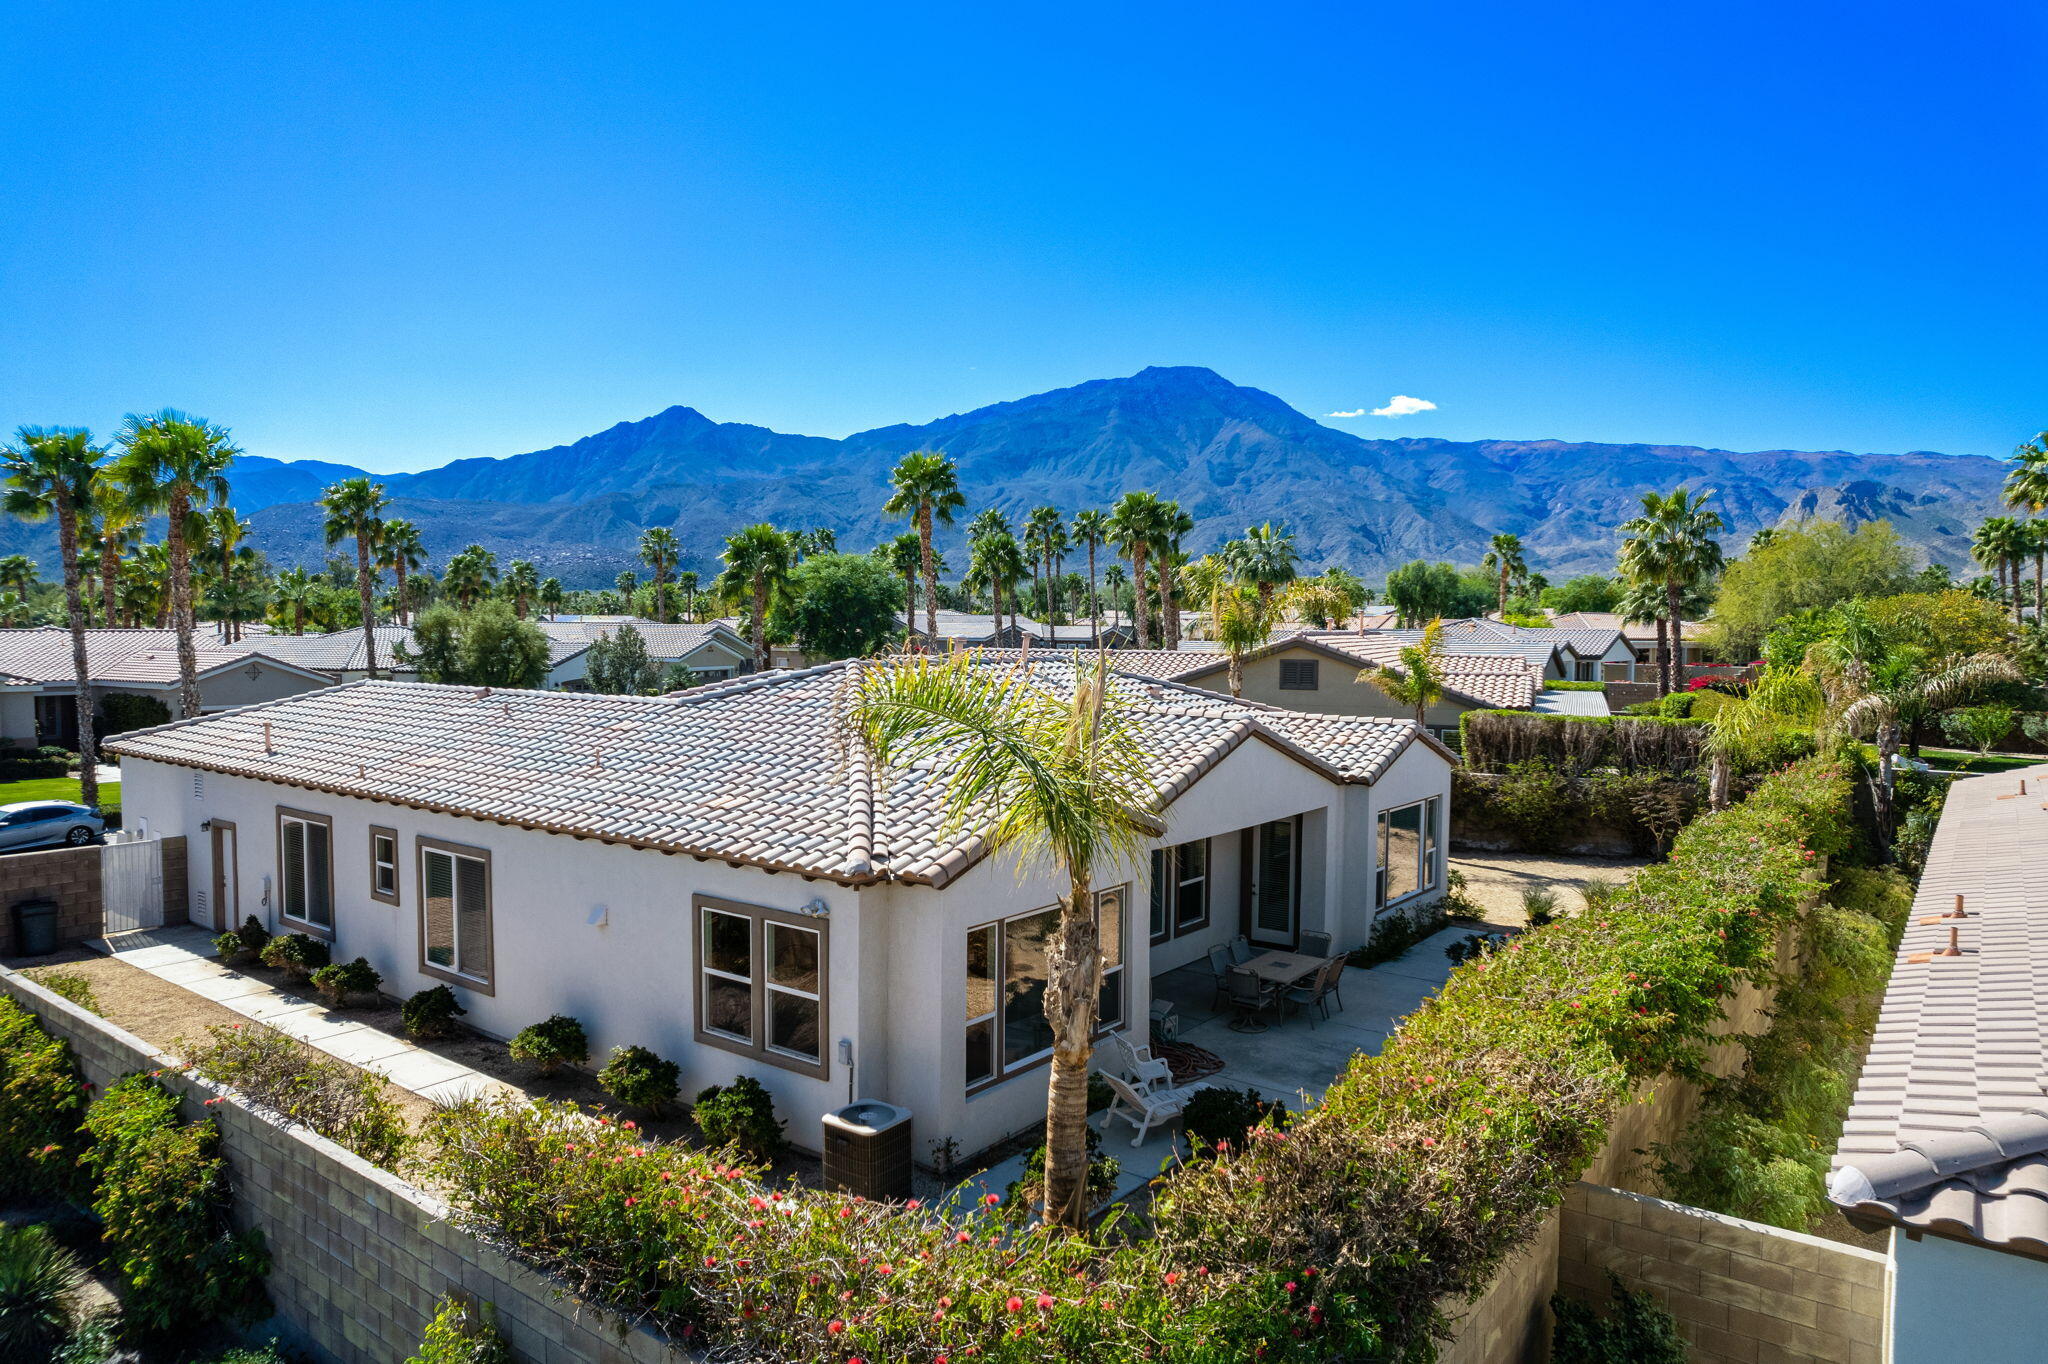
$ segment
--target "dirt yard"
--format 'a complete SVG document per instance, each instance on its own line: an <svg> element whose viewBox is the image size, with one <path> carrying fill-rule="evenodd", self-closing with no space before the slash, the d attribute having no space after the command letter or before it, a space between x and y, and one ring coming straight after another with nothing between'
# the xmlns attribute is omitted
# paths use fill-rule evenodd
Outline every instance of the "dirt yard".
<svg viewBox="0 0 2048 1364"><path fill-rule="evenodd" d="M1626 858L1557 857L1512 853L1466 853L1452 855L1449 866L1465 878L1465 895L1481 909L1487 922L1507 926L1521 926L1527 923L1522 892L1544 886L1556 893L1559 913L1575 913L1585 907L1579 887L1588 881L1622 883L1638 868L1648 864L1648 859Z"/></svg>

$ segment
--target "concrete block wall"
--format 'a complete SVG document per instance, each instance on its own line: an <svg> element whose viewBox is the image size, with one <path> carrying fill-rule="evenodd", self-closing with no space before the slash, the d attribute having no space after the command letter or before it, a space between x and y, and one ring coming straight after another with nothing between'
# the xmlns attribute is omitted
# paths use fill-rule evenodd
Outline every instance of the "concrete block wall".
<svg viewBox="0 0 2048 1364"><path fill-rule="evenodd" d="M59 907L58 927L60 942L69 944L100 936L104 931L100 851L98 847L64 848L0 856L0 955L12 955L18 951L12 907L31 899L53 899Z"/></svg>
<svg viewBox="0 0 2048 1364"><path fill-rule="evenodd" d="M262 1230L273 1262L266 1284L278 1316L265 1326L324 1364L390 1364L413 1354L441 1296L455 1289L496 1304L499 1326L521 1364L660 1364L685 1358L659 1336L643 1329L622 1334L595 1310L561 1294L559 1283L519 1265L453 1225L441 1200L303 1128L289 1127L207 1082L171 1073L162 1080L184 1097L187 1118L210 1117L220 1124L238 1224ZM48 1031L67 1040L87 1079L101 1089L122 1076L176 1065L145 1042L41 988L15 971L0 967L0 992L37 1014ZM225 1094L227 1101L207 1109L203 1101Z"/></svg>
<svg viewBox="0 0 2048 1364"><path fill-rule="evenodd" d="M1468 1305L1448 1309L1456 1319L1456 1337L1442 1347L1437 1364L1515 1364L1519 1361L1540 1361L1546 1358L1549 1338L1549 1300L1557 1288L1558 1248L1561 1213L1553 1213L1532 1240L1505 1264L1485 1293Z"/></svg>
<svg viewBox="0 0 2048 1364"><path fill-rule="evenodd" d="M1885 1364L1890 1260L1882 1254L1633 1193L1581 1183L1568 1192L1559 1226L1557 1272L1560 1293L1583 1301L1604 1302L1611 1294L1607 1273L1611 1270L1632 1290L1646 1290L1676 1317L1697 1364Z"/></svg>

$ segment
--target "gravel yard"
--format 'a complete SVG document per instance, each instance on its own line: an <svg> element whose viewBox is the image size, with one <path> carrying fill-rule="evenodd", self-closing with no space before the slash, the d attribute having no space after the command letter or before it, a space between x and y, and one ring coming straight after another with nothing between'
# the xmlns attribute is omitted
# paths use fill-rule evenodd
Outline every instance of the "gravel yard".
<svg viewBox="0 0 2048 1364"><path fill-rule="evenodd" d="M1649 859L1627 858L1559 857L1513 853L1453 854L1450 867L1465 878L1465 895L1479 908L1488 923L1510 926L1526 925L1522 892L1545 886L1556 893L1560 913L1575 913L1585 906L1579 887L1587 881L1624 882L1638 868L1649 864Z"/></svg>

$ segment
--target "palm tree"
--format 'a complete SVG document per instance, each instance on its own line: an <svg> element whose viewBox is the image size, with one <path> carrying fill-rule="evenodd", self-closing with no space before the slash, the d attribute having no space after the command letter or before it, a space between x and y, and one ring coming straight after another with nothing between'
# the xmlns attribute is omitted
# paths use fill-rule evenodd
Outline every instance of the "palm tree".
<svg viewBox="0 0 2048 1364"><path fill-rule="evenodd" d="M755 670L766 670L771 662L766 633L770 594L784 584L796 557L791 535L767 523L759 523L735 532L726 539L722 561L725 565L719 590L722 596L735 597L743 591L751 595L750 629Z"/></svg>
<svg viewBox="0 0 2048 1364"><path fill-rule="evenodd" d="M1644 494L1642 513L1619 527L1624 538L1619 557L1619 569L1629 581L1662 586L1665 598L1664 617L1668 620L1670 643L1660 663L1660 688L1665 694L1685 686L1682 634L1682 599L1687 591L1720 569L1723 553L1714 535L1725 528L1721 517L1704 505L1714 494L1711 489L1695 497L1682 486L1670 494Z"/></svg>
<svg viewBox="0 0 2048 1364"><path fill-rule="evenodd" d="M513 601L516 619L525 619L530 606L540 589L539 575L534 564L527 560L514 560L510 565L504 581L505 594Z"/></svg>
<svg viewBox="0 0 2048 1364"><path fill-rule="evenodd" d="M79 565L78 527L81 509L89 507L106 450L93 445L89 432L81 428L22 427L0 458L0 470L6 476L6 492L0 503L10 513L29 521L56 518L74 670L77 735L82 804L98 807L97 759L84 603Z"/></svg>
<svg viewBox="0 0 2048 1364"><path fill-rule="evenodd" d="M1213 585L1210 597L1210 639L1228 655L1227 679L1231 695L1236 699L1242 695L1242 664L1245 656L1264 645L1270 626L1270 599L1262 600L1255 589L1230 583L1219 576Z"/></svg>
<svg viewBox="0 0 2048 1364"><path fill-rule="evenodd" d="M1126 492L1109 514L1110 543L1131 563L1137 644L1141 648L1150 648L1149 611L1146 599L1146 565L1162 535L1166 517L1166 506L1151 492Z"/></svg>
<svg viewBox="0 0 2048 1364"><path fill-rule="evenodd" d="M1101 618L1100 603L1096 589L1096 566L1098 549L1109 537L1109 519L1106 513L1096 509L1085 509L1074 516L1070 531L1073 542L1085 548L1088 563L1087 584L1092 641L1099 647L1101 640Z"/></svg>
<svg viewBox="0 0 2048 1364"><path fill-rule="evenodd" d="M1405 646L1399 651L1400 668L1394 669L1383 666L1362 670L1356 680L1371 683L1397 703L1412 707L1418 727L1425 725L1427 708L1439 702L1444 694L1442 655L1442 621L1440 617L1428 622L1418 643Z"/></svg>
<svg viewBox="0 0 2048 1364"><path fill-rule="evenodd" d="M471 544L450 558L443 572L443 590L455 599L459 609L466 612L472 609L477 600L487 594L496 583L497 573L495 555L480 545Z"/></svg>
<svg viewBox="0 0 2048 1364"><path fill-rule="evenodd" d="M119 477L137 509L167 514L169 614L177 640L181 703L186 717L200 714L196 654L192 643L194 616L192 570L188 539L190 517L194 512L227 500L229 490L226 470L240 453L225 429L167 408L147 416L130 414L120 433Z"/></svg>
<svg viewBox="0 0 2048 1364"><path fill-rule="evenodd" d="M1984 688L1995 684L2024 682L2025 676L2009 658L1994 654L1980 654L1935 672L1926 672L1917 656L1890 660L1873 669L1859 696L1842 709L1836 723L1841 732L1852 737L1874 732L1879 757L1878 772L1874 790L1878 828L1888 844L1891 836L1895 803L1895 766L1903 731L1921 718L1966 703Z"/></svg>
<svg viewBox="0 0 2048 1364"><path fill-rule="evenodd" d="M280 613L289 613L293 635L303 635L305 628L307 611L318 591L318 586L304 568L295 567L278 575L273 585L272 600Z"/></svg>
<svg viewBox="0 0 2048 1364"><path fill-rule="evenodd" d="M1510 580L1526 574L1527 568L1522 545L1517 534L1503 532L1494 534L1490 539L1488 551L1482 560L1482 568L1497 575L1497 611L1505 616Z"/></svg>
<svg viewBox="0 0 2048 1364"><path fill-rule="evenodd" d="M1176 578L1185 558L1181 550L1182 537L1194 530L1194 517L1171 500L1161 503L1159 538L1154 547L1154 563L1159 589L1165 649L1178 649L1181 636L1179 609L1176 600Z"/></svg>
<svg viewBox="0 0 2048 1364"><path fill-rule="evenodd" d="M696 571L684 570L678 572L676 581L679 590L686 594L685 615L692 622L696 621L695 599L699 589L700 577Z"/></svg>
<svg viewBox="0 0 2048 1364"><path fill-rule="evenodd" d="M385 521L379 541L379 569L389 569L394 575L396 610L401 624L409 623L410 611L409 577L424 565L426 556L420 531L414 523L402 518L393 518Z"/></svg>
<svg viewBox="0 0 2048 1364"><path fill-rule="evenodd" d="M206 602L212 618L220 622L223 642L233 643L242 641L244 624L263 615L269 599L262 557L250 546L242 545L231 554L214 577L206 592Z"/></svg>
<svg viewBox="0 0 2048 1364"><path fill-rule="evenodd" d="M0 591L13 590L16 594L16 604L24 613L27 609L29 592L38 580L38 571L36 562L24 555L17 554L0 557Z"/></svg>
<svg viewBox="0 0 2048 1364"><path fill-rule="evenodd" d="M1103 970L1095 870L1134 858L1162 829L1152 812L1152 787L1135 729L1111 694L1107 667L1076 664L1072 697L1056 697L1020 671L984 666L964 655L946 661L920 660L858 668L847 723L878 767L929 767L946 772L945 822L949 831L979 838L990 853L1015 849L1022 865L1049 863L1066 881L1056 932L1047 945L1044 1005L1053 1040L1047 1103L1044 1208L1046 1220L1078 1232L1087 1222L1087 1090Z"/></svg>
<svg viewBox="0 0 2048 1364"><path fill-rule="evenodd" d="M138 547L135 556L124 565L120 575L120 606L123 623L131 626L146 620L163 629L169 620L170 574L168 547L161 543L147 543Z"/></svg>
<svg viewBox="0 0 2048 1364"><path fill-rule="evenodd" d="M2015 466L2005 481L2004 494L2006 503L2024 511L2028 519L2028 540L2034 562L2034 608L2036 623L2048 622L2048 609L2044 609L2044 557L2048 557L2048 530L2032 520L2048 507L2048 430L2015 449L2012 457Z"/></svg>
<svg viewBox="0 0 2048 1364"><path fill-rule="evenodd" d="M672 530L664 527L653 527L644 531L639 543L639 555L650 567L655 590L656 621L667 624L667 586L671 570L675 567L680 551L677 538Z"/></svg>
<svg viewBox="0 0 2048 1364"><path fill-rule="evenodd" d="M924 580L927 636L937 638L937 570L933 549L933 522L951 525L954 511L966 504L959 490L956 465L940 452L916 451L904 456L891 475L892 494L882 508L886 515L912 517L920 542Z"/></svg>
<svg viewBox="0 0 2048 1364"><path fill-rule="evenodd" d="M387 503L382 484L373 484L367 476L343 480L327 489L320 502L325 514L324 532L326 545L332 546L344 538L353 537L356 547L357 583L365 645L366 676L373 681L377 676L373 563L383 525L381 514Z"/></svg>
<svg viewBox="0 0 2048 1364"><path fill-rule="evenodd" d="M1225 568L1239 585L1255 590L1259 598L1261 619L1271 622L1274 595L1278 589L1294 581L1298 575L1299 554L1291 534L1277 529L1269 522L1246 529L1244 536L1223 546L1220 557Z"/></svg>
<svg viewBox="0 0 2048 1364"><path fill-rule="evenodd" d="M1055 560L1069 548L1064 521L1056 507L1045 505L1031 510L1025 521L1024 544L1031 556L1031 571L1035 586L1039 589L1052 639L1055 643L1058 614L1054 583Z"/></svg>
<svg viewBox="0 0 2048 1364"><path fill-rule="evenodd" d="M917 576L922 563L921 543L915 531L907 531L877 547L877 552L882 556L892 572L904 579L906 596L904 613L906 636L915 629Z"/></svg>
<svg viewBox="0 0 2048 1364"><path fill-rule="evenodd" d="M795 532L795 543L800 559L822 554L836 553L836 534L831 528L819 527L807 531Z"/></svg>
<svg viewBox="0 0 2048 1364"><path fill-rule="evenodd" d="M105 476L95 479L93 487L93 510L97 526L99 565L99 585L102 601L103 625L114 626L118 619L118 593L122 558L139 540L145 528L145 516L137 507L116 471L110 469Z"/></svg>
<svg viewBox="0 0 2048 1364"><path fill-rule="evenodd" d="M543 579L538 588L537 598L541 611L551 620L558 614L565 600L564 589L559 577L551 576ZM694 575L686 575L692 578L691 587L694 591Z"/></svg>
<svg viewBox="0 0 2048 1364"><path fill-rule="evenodd" d="M1121 562L1112 561L1104 568L1103 581L1112 601L1112 615L1117 614L1115 605L1120 591L1129 581L1129 574Z"/></svg>
<svg viewBox="0 0 2048 1364"><path fill-rule="evenodd" d="M2022 602L2020 590L2020 562L2031 550L2031 534L2020 521L2010 517L1987 518L1977 529L1972 540L1972 555L1979 563L1993 571L2001 598L2010 593L2015 626L2022 624Z"/></svg>
<svg viewBox="0 0 2048 1364"><path fill-rule="evenodd" d="M634 599L638 585L637 575L630 570L623 570L615 577L615 587L624 600L626 614L631 615L634 611Z"/></svg>
<svg viewBox="0 0 2048 1364"><path fill-rule="evenodd" d="M1005 534L984 536L970 542L969 566L961 584L974 593L986 591L990 598L996 634L1004 629L1004 604L1009 587L1017 581L1025 567L1023 553L1013 536Z"/></svg>

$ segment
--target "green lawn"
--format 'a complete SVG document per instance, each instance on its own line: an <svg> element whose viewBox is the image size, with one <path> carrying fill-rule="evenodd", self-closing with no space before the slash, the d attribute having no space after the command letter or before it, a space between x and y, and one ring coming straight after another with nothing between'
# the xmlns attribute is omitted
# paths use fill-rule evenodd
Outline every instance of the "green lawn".
<svg viewBox="0 0 2048 1364"><path fill-rule="evenodd" d="M0 782L0 805L39 800L52 800L76 803L81 799L80 784L76 779L67 777ZM120 806L120 782L100 784L99 799L103 810L114 810Z"/></svg>
<svg viewBox="0 0 2048 1364"><path fill-rule="evenodd" d="M2004 756L1996 754L1982 755L1969 751L1923 747L1920 758L1938 769L1949 769L1977 773L2008 771L2040 764L2048 758Z"/></svg>

